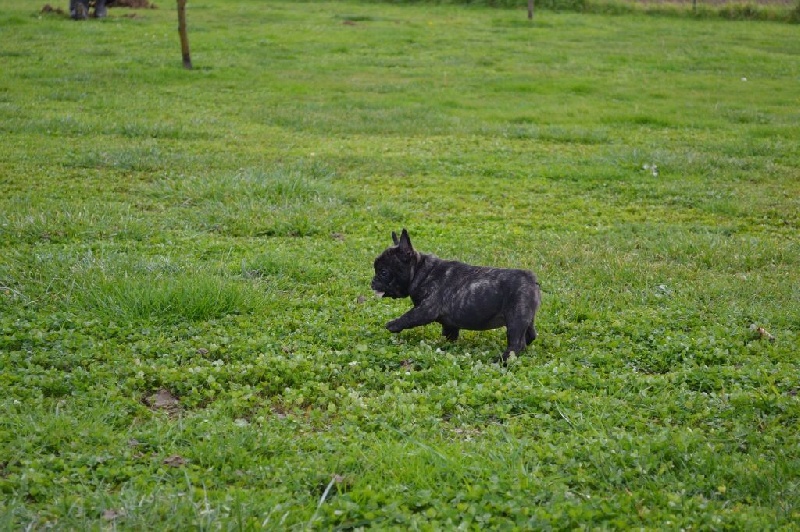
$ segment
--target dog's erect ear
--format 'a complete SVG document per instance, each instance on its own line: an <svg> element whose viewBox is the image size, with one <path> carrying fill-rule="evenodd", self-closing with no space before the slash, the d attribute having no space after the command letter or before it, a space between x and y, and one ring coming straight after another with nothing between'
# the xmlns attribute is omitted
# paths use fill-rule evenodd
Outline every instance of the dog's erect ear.
<svg viewBox="0 0 800 532"><path fill-rule="evenodd" d="M400 248L409 252L413 252L413 248L411 243L410 238L406 229L403 229L398 243L397 244Z"/></svg>
<svg viewBox="0 0 800 532"><path fill-rule="evenodd" d="M399 240L395 232L393 230L392 232L392 239L394 244L397 245L399 244Z"/></svg>

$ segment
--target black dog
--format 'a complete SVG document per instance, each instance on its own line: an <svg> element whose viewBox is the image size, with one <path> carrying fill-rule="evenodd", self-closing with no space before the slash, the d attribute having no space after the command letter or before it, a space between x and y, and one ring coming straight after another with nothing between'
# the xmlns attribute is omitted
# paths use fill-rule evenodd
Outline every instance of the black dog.
<svg viewBox="0 0 800 532"><path fill-rule="evenodd" d="M448 261L414 250L407 232L404 228L400 238L392 231L393 246L386 249L374 262L375 276L370 284L377 296L397 298L411 297L414 307L400 317L387 323L386 328L393 333L434 322L442 324L442 334L452 342L458 338L460 329L485 330L506 326L508 346L501 356L505 363L511 352L518 354L538 336L533 322L541 299L540 287L534 274L526 270L479 267L453 261Z"/></svg>

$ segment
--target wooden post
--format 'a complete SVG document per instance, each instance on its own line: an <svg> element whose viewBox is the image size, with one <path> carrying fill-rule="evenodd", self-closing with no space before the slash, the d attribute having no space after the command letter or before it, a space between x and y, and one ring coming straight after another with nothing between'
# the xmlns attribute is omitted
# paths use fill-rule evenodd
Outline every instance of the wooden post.
<svg viewBox="0 0 800 532"><path fill-rule="evenodd" d="M528 0L528 20L532 20L534 12L534 0Z"/></svg>
<svg viewBox="0 0 800 532"><path fill-rule="evenodd" d="M182 54L183 67L186 69L192 69L188 39L186 28L186 20L185 9L187 0L177 0L178 21L179 23L178 29L180 37Z"/></svg>

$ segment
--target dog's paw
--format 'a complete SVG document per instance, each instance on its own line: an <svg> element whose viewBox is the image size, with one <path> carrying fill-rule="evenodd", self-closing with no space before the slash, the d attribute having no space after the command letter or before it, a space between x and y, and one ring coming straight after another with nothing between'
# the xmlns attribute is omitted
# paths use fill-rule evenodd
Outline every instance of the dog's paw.
<svg viewBox="0 0 800 532"><path fill-rule="evenodd" d="M394 333L398 333L403 330L403 327L399 324L399 320L392 320L386 324L386 327L390 332Z"/></svg>

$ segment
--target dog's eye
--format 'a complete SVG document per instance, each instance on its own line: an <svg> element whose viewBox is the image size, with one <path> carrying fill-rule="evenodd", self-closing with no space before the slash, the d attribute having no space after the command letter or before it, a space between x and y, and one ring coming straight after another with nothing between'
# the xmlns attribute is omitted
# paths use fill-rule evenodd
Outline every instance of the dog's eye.
<svg viewBox="0 0 800 532"><path fill-rule="evenodd" d="M381 269L379 273L380 276L385 278L388 277L389 277L389 271L386 269Z"/></svg>

